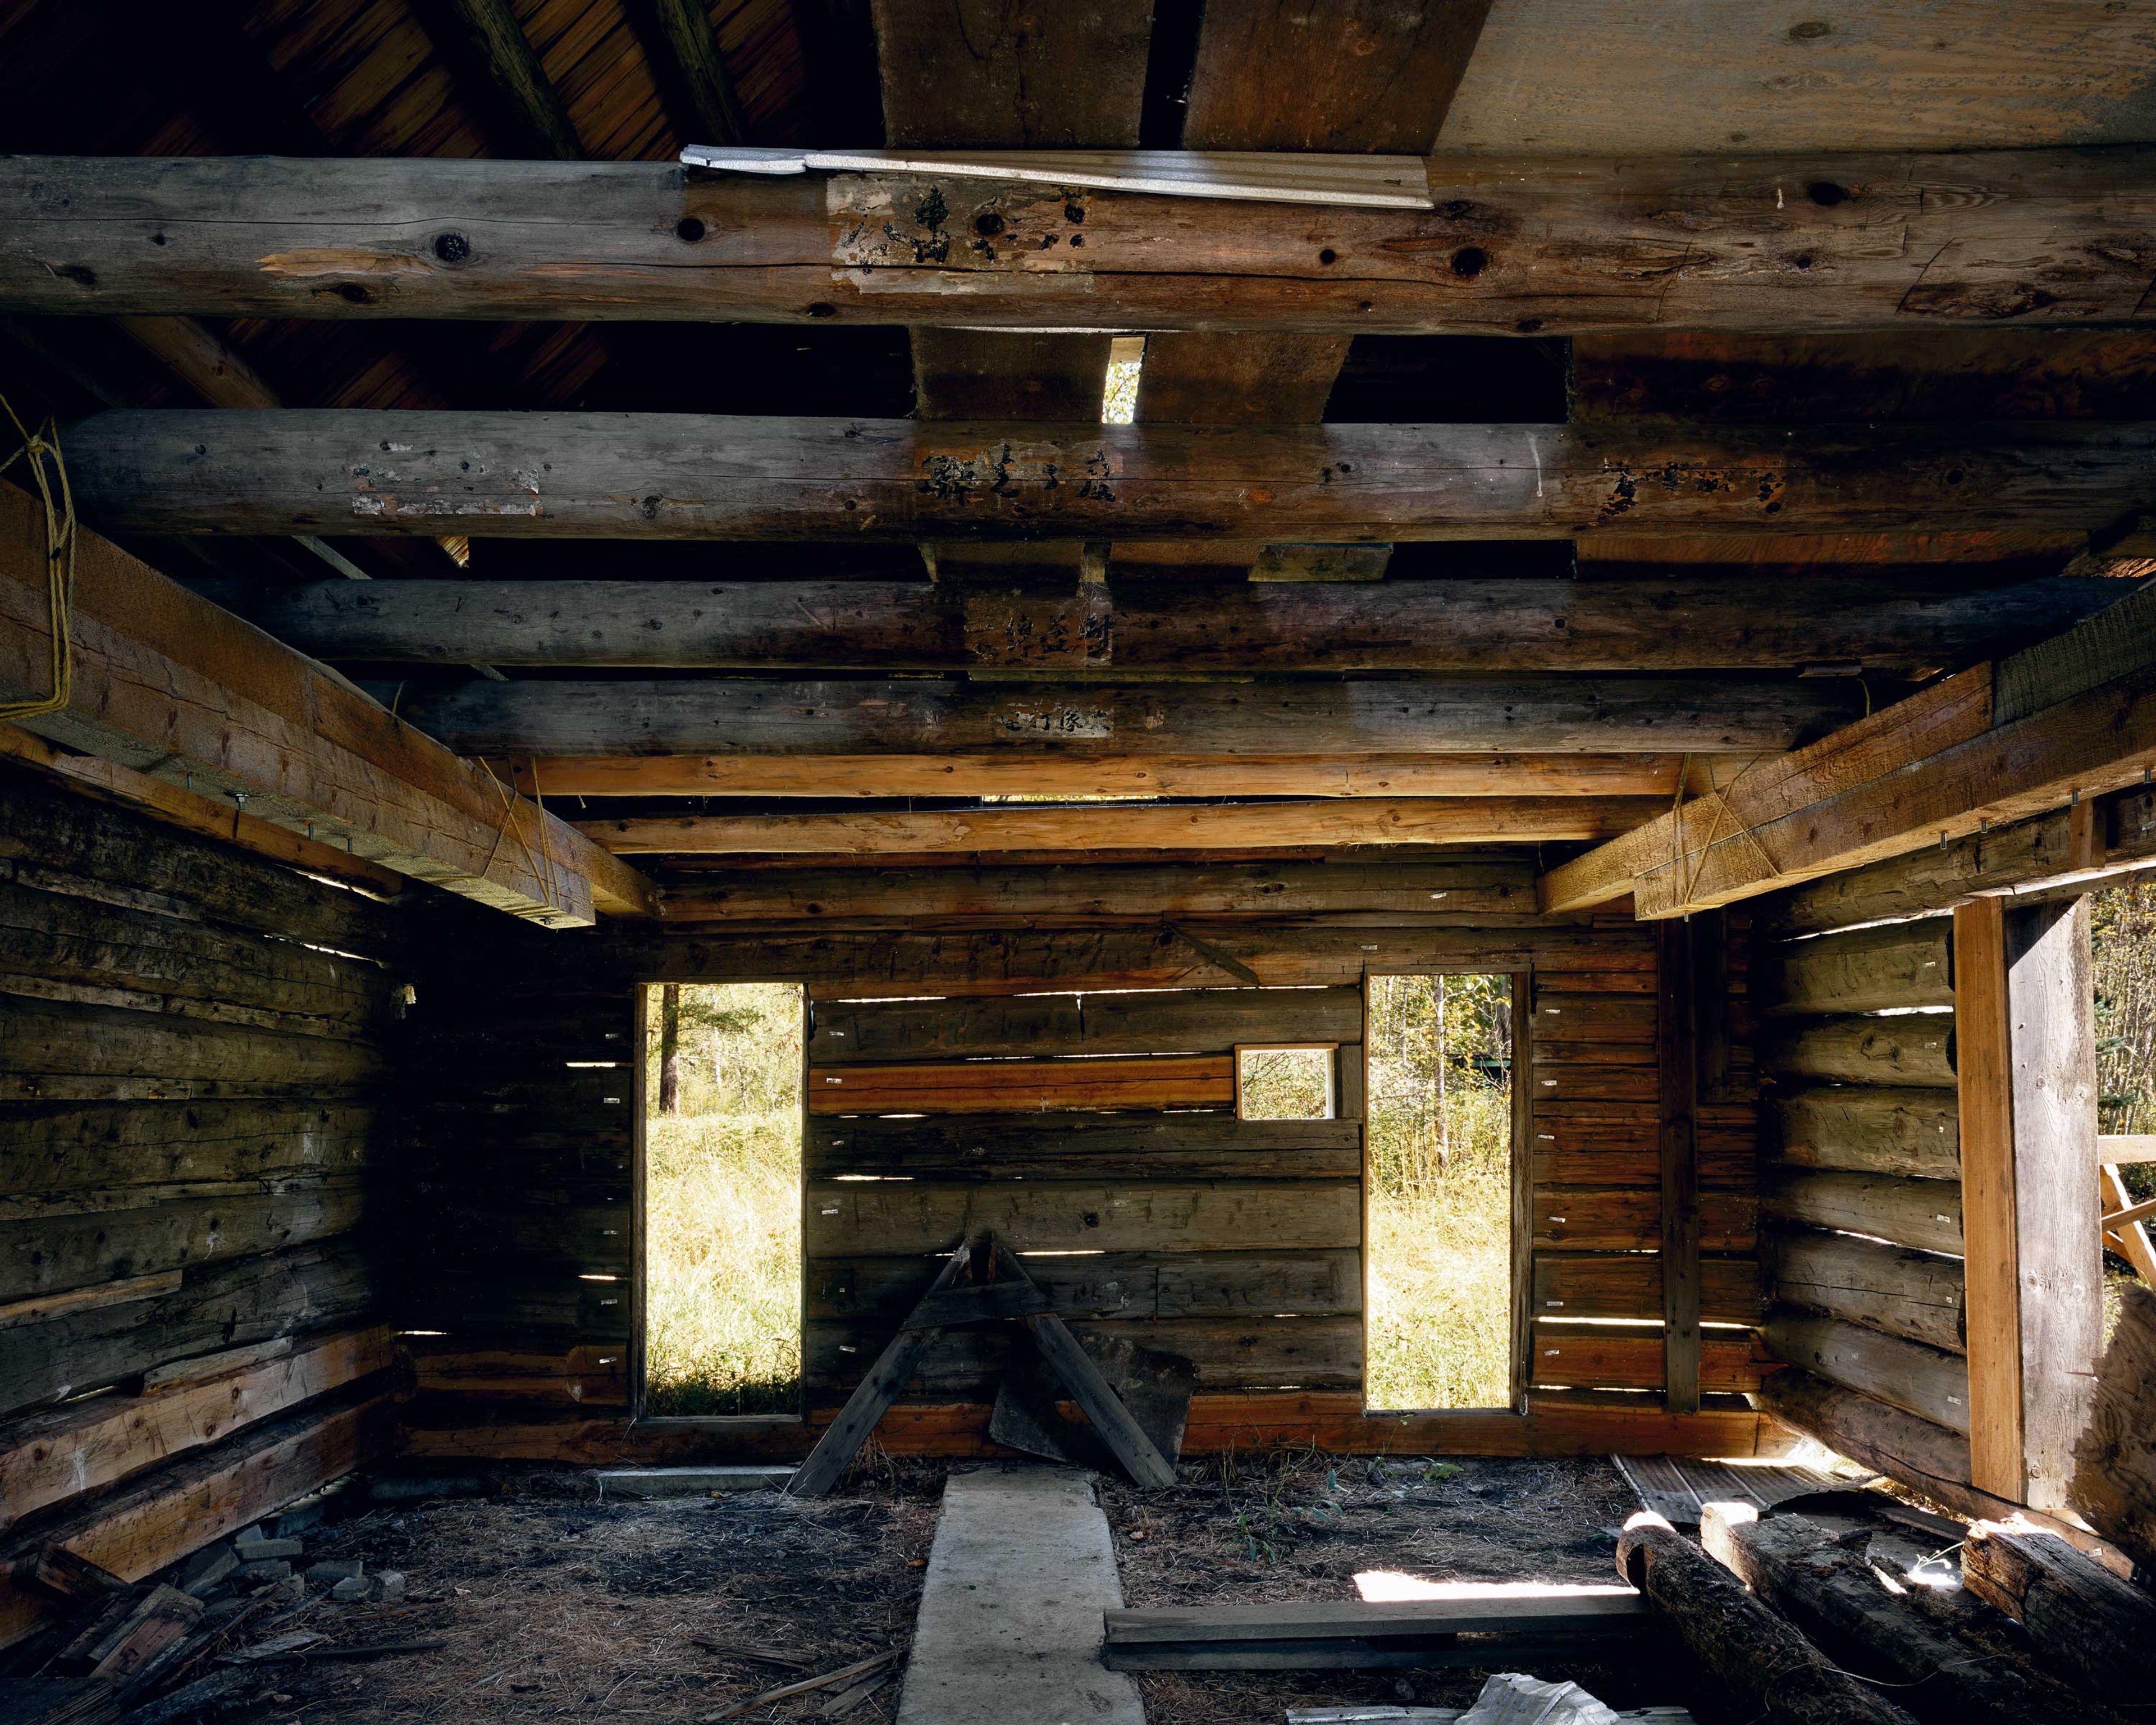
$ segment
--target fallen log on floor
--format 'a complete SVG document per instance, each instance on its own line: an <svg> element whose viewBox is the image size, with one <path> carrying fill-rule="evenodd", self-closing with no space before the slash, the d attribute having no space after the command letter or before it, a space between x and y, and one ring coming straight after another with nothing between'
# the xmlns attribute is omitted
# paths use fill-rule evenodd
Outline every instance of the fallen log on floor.
<svg viewBox="0 0 2156 1725"><path fill-rule="evenodd" d="M1798 1513L1759 1519L1748 1506L1715 1504L1702 1512L1702 1536L1706 1552L1749 1585L1756 1596L1786 1617L1837 1663L1861 1669L1894 1686L1895 1697L1917 1717L1946 1725L2124 1725L2061 1682L2028 1666L1979 1653L1928 1622L1888 1590L1863 1557L1840 1544L1835 1530Z"/></svg>
<svg viewBox="0 0 2156 1725"><path fill-rule="evenodd" d="M2068 1489L2069 1502L2092 1526L2145 1567L2156 1568L2156 1425L2149 1413L2156 1405L2156 1296L2136 1282L2125 1285L2119 1320L2100 1365L2088 1424L2075 1448L2076 1472Z"/></svg>
<svg viewBox="0 0 2156 1725"><path fill-rule="evenodd" d="M2027 1523L1978 1522L1971 1528L1962 1553L1964 1584L1969 1591L2024 1625L2041 1662L2071 1684L2126 1705L2143 1702L2156 1689L2156 1600L2056 1535Z"/></svg>
<svg viewBox="0 0 2156 1725"><path fill-rule="evenodd" d="M1629 1521L1617 1548L1617 1570L1668 1618L1687 1648L1728 1691L1732 1716L1770 1725L1909 1725L1912 1717L1834 1665L1791 1625L1748 1593L1733 1575L1659 1517L1643 1512Z"/></svg>

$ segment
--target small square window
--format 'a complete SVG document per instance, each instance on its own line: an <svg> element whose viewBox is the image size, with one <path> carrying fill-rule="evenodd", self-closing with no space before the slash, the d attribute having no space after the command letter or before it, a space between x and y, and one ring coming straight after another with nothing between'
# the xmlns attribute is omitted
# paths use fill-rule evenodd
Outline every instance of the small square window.
<svg viewBox="0 0 2156 1725"><path fill-rule="evenodd" d="M1238 1117L1255 1120L1330 1119L1335 1117L1337 1045L1239 1045L1236 1049L1236 1100Z"/></svg>

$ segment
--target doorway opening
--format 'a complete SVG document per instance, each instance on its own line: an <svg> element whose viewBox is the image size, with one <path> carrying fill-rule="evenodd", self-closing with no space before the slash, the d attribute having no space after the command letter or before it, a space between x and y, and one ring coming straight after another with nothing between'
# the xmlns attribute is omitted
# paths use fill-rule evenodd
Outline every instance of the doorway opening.
<svg viewBox="0 0 2156 1725"><path fill-rule="evenodd" d="M798 1414L801 1384L803 1156L805 1014L803 989L793 983L657 984L644 988L639 1193L640 1414L649 1418Z"/></svg>
<svg viewBox="0 0 2156 1725"><path fill-rule="evenodd" d="M1508 1408L1517 1404L1521 1183L1515 1003L1525 978L1500 973L1369 976L1366 980L1366 1404L1375 1411Z"/></svg>

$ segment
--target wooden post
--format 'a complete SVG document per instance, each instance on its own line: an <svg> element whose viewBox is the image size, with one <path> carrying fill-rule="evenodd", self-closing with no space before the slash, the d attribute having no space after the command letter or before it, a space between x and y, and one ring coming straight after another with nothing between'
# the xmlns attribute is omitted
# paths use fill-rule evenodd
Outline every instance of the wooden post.
<svg viewBox="0 0 2156 1725"><path fill-rule="evenodd" d="M1701 1307L1700 1231L1696 1111L1698 1091L1697 1004L1693 963L1693 929L1688 921L1679 919L1656 924L1661 1223L1661 1247L1665 1329L1665 1394L1666 1409L1672 1414L1696 1414L1700 1407Z"/></svg>
<svg viewBox="0 0 2156 1725"><path fill-rule="evenodd" d="M2097 1197L2087 1172L2097 1156L2092 986L2087 901L2008 910L2001 900L1988 897L1954 911L1955 1024L1962 1159L1973 1485L1996 1497L2049 1509L2062 1507L2102 1338Z"/></svg>
<svg viewBox="0 0 2156 1725"><path fill-rule="evenodd" d="M680 1111L679 1082L680 984L667 983L660 985L660 1018L659 1107L660 1113L673 1116Z"/></svg>

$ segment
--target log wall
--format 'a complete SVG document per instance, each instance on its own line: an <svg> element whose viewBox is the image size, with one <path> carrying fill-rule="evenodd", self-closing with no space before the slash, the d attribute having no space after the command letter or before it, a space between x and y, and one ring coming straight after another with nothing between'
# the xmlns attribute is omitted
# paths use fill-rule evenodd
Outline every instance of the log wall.
<svg viewBox="0 0 2156 1725"><path fill-rule="evenodd" d="M404 996L403 916L391 906L12 772L0 776L0 1578L19 1556L54 1539L133 1579L385 1450L393 1425L384 1394L391 1355L367 1241L385 1163L385 1039ZM0 1579L0 1642L39 1621L38 1599Z"/></svg>
<svg viewBox="0 0 2156 1725"><path fill-rule="evenodd" d="M1794 1368L1763 1386L1763 1404L1848 1453L1931 1491L1968 1482L1969 1384L1966 1344L1951 916L1921 914L1872 926L1838 927L1835 906L1868 903L1846 889L1853 876L1783 895L1764 906L1757 963L1763 1018L1762 1060L1770 1082L1763 1109L1770 1159L1763 1188L1763 1248L1772 1307L1762 1337L1769 1352Z"/></svg>
<svg viewBox="0 0 2156 1725"><path fill-rule="evenodd" d="M933 1275L932 1256L992 1227L1034 1266L1080 1332L1116 1331L1190 1357L1199 1370L1193 1448L1295 1439L1343 1449L1750 1449L1758 1423L1737 1394L1757 1382L1748 1327L1758 1317L1754 1085L1743 1031L1711 1038L1720 1063L1699 1110L1704 1410L1672 1420L1663 1414L1661 1157L1654 937L1625 917L1505 927L1271 922L946 932L724 927L553 936L499 926L426 943L454 960L423 980L408 1028L398 1276L411 1348L418 1394L404 1409L407 1443L418 1455L672 1458L802 1452ZM641 983L798 980L813 1009L806 1132L805 1425L776 1420L628 1422L634 1303L635 991ZM1433 969L1516 971L1528 978L1521 1296L1522 1405L1490 1414L1380 1418L1363 1411L1361 1033L1364 974ZM942 1344L884 1428L887 1445L952 1453L981 1452L1003 1343L983 1334ZM1341 1043L1341 1119L1259 1123L1235 1118L1231 1050L1239 1041Z"/></svg>

